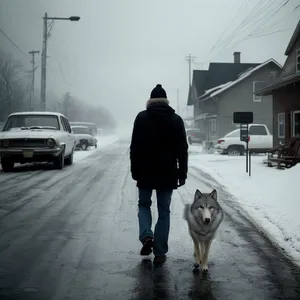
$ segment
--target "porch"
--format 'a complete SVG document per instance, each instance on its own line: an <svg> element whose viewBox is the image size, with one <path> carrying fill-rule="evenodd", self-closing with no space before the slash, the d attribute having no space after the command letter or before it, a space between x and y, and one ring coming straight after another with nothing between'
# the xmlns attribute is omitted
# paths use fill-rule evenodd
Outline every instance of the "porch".
<svg viewBox="0 0 300 300"><path fill-rule="evenodd" d="M204 147L208 149L212 147L216 143L218 139L217 120L217 114L204 113L199 115L198 115L194 117L196 129L197 128L199 128L205 135L206 136L205 143Z"/></svg>
<svg viewBox="0 0 300 300"><path fill-rule="evenodd" d="M293 138L300 138L300 83L296 84L290 85L275 92L274 95L274 101L273 108L274 116L273 114L274 132L273 138L275 147L281 144L286 143Z"/></svg>

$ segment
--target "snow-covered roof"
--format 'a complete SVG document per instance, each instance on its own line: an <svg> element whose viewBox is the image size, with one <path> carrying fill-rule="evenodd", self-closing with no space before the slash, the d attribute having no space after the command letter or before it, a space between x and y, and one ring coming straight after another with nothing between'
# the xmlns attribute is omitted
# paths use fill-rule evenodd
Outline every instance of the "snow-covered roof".
<svg viewBox="0 0 300 300"><path fill-rule="evenodd" d="M271 62L275 63L277 65L281 68L283 67L274 59L270 59L256 67L253 68L243 73L234 81L229 82L224 84L217 87L215 87L216 91L211 94L210 96L213 97L221 93L235 85L251 75L253 73L265 66Z"/></svg>
<svg viewBox="0 0 300 300"><path fill-rule="evenodd" d="M214 87L208 90L207 89L203 95L201 95L201 97L214 91L222 88L229 84L231 82L227 82L229 83L222 84L216 87Z"/></svg>
<svg viewBox="0 0 300 300"><path fill-rule="evenodd" d="M25 112L16 112L9 115L9 116L22 115L49 115L49 116L53 115L57 116L61 116L66 117L63 114L55 112L39 111L41 112L35 111L29 111Z"/></svg>

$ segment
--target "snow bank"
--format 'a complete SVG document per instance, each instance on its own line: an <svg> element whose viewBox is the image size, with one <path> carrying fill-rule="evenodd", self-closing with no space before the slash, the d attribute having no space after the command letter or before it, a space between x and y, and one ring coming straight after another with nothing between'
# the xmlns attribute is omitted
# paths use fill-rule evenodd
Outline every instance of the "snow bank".
<svg viewBox="0 0 300 300"><path fill-rule="evenodd" d="M110 135L108 136L96 136L97 140L98 140L97 144L97 148L94 147L90 147L87 151L76 150L74 153L74 162L75 162L79 161L104 148L112 144L118 140L119 139L117 135Z"/></svg>
<svg viewBox="0 0 300 300"><path fill-rule="evenodd" d="M231 194L236 197L239 207L250 217L252 221L266 233L270 239L278 245L300 265L300 199L298 189L300 169L300 164L290 169L283 170L267 167L263 162L266 156L252 156L252 175L251 177L246 173L245 156L239 157L230 157L226 155L211 154L196 154L191 148L189 162L191 167L197 168L213 176L220 184L224 185Z"/></svg>

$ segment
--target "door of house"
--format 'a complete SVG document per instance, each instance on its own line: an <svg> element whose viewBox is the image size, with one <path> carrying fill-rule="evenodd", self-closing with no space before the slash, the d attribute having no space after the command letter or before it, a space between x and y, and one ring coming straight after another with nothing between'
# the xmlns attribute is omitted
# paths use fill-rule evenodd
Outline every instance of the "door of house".
<svg viewBox="0 0 300 300"><path fill-rule="evenodd" d="M294 111L292 114L292 135L293 137L297 137L300 138L300 111Z"/></svg>

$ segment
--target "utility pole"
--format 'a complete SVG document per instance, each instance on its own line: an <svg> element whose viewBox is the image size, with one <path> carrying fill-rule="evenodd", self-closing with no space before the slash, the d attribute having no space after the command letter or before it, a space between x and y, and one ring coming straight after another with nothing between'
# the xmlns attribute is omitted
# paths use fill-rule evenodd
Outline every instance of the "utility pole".
<svg viewBox="0 0 300 300"><path fill-rule="evenodd" d="M39 51L33 50L28 53L32 55L32 62L31 60L32 66L32 89L30 105L30 110L34 110L35 104L34 106L35 95L34 97L35 80L35 72L37 68L35 66L35 54L39 54L41 52Z"/></svg>
<svg viewBox="0 0 300 300"><path fill-rule="evenodd" d="M80 20L80 17L76 16L66 17L48 17L47 13L46 12L43 18L43 43L42 47L41 64L41 102L42 110L46 110L46 67L47 53L47 49L48 29L48 20L53 20L51 21L57 20L78 21Z"/></svg>
<svg viewBox="0 0 300 300"><path fill-rule="evenodd" d="M41 107L44 112L46 108L46 69L47 49L47 42L48 34L47 13L45 13L45 15L43 19L43 41L41 59Z"/></svg>
<svg viewBox="0 0 300 300"><path fill-rule="evenodd" d="M191 65L195 58L193 55L192 57L190 53L186 58L187 62L188 60L189 66L189 88L192 84L192 80L191 77L192 79L192 74Z"/></svg>

